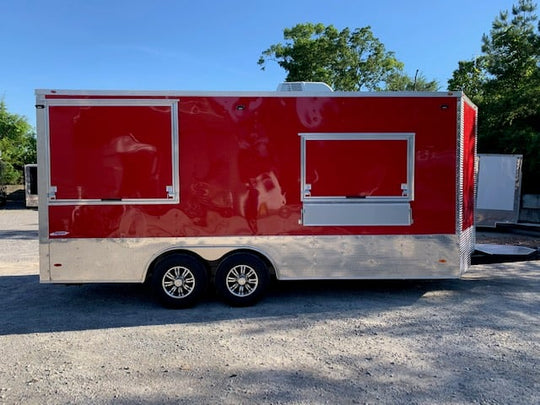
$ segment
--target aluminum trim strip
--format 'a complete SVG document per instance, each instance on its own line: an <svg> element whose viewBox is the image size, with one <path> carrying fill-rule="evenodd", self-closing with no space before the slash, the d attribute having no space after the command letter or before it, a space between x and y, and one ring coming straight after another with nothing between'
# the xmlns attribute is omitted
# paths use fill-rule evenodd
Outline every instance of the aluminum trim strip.
<svg viewBox="0 0 540 405"><path fill-rule="evenodd" d="M456 112L457 110L456 147L456 198L455 203L456 217L455 219L456 233L460 233L462 231L463 217L463 209L464 201L463 197L464 189L464 144L465 106L463 100L458 98Z"/></svg>
<svg viewBox="0 0 540 405"><path fill-rule="evenodd" d="M50 206L66 206L81 205L79 206L88 205L137 205L174 204L178 204L179 200L176 196L176 199L171 198L169 199L142 199L144 198L136 199L121 199L117 200L86 199L52 199L48 202ZM175 195L178 195L178 192L175 192Z"/></svg>
<svg viewBox="0 0 540 405"><path fill-rule="evenodd" d="M47 191L50 183L49 164L49 147L47 130L48 126L48 108L36 108L36 115L37 146L38 182L38 212L39 234L40 282L46 282L51 280L49 257L49 226L48 228L49 220ZM43 95L36 98L36 105L43 105L45 102Z"/></svg>
<svg viewBox="0 0 540 405"><path fill-rule="evenodd" d="M375 92L351 92L335 91L331 93L327 92L311 92L301 91L297 92L289 91L284 92L272 91L197 91L175 90L85 90L55 89L35 89L36 95L43 96L49 100L48 96L56 97L64 95L67 96L88 96L92 97L99 96L114 97L114 96L137 97L229 97L286 97L290 98L307 97L324 97L328 98L339 97L373 97L377 98L381 97L400 98L404 97L415 98L458 98L463 96L462 91L440 92Z"/></svg>
<svg viewBox="0 0 540 405"><path fill-rule="evenodd" d="M403 132L395 133L365 133L361 132L355 133L330 133L327 132L323 133L299 133L298 135L302 138L306 140L403 140L410 141L414 139L415 133L407 133Z"/></svg>
<svg viewBox="0 0 540 405"><path fill-rule="evenodd" d="M165 106L173 108L177 104L177 100L159 99L99 99L95 98L89 99L75 99L47 98L46 102L48 106Z"/></svg>

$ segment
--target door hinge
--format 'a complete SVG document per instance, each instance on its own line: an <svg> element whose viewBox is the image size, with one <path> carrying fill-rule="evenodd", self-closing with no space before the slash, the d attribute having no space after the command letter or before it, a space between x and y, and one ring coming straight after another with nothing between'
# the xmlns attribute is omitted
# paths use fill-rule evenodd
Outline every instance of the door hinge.
<svg viewBox="0 0 540 405"><path fill-rule="evenodd" d="M50 186L49 191L47 195L49 199L56 199L57 186Z"/></svg>
<svg viewBox="0 0 540 405"><path fill-rule="evenodd" d="M174 187L172 186L166 186L166 191L168 200L169 199L173 199L175 198L175 194Z"/></svg>

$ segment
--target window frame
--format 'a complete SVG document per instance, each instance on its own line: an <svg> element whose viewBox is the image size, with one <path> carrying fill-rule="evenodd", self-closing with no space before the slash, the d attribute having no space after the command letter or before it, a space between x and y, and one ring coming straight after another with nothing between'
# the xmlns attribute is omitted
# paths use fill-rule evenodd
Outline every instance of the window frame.
<svg viewBox="0 0 540 405"><path fill-rule="evenodd" d="M313 226L371 226L412 225L412 218L411 203L414 199L415 163L415 133L360 133L298 133L301 140L301 159L300 191L302 206L302 225ZM340 141L407 141L407 167L407 183L402 184L402 196L397 196L311 196L311 187L307 180L307 146L310 141Z"/></svg>
<svg viewBox="0 0 540 405"><path fill-rule="evenodd" d="M45 119L46 137L46 149L47 168L46 172L48 185L47 198L49 205L100 205L155 204L177 204L180 200L179 158L178 119L178 99L71 99L54 99L48 99ZM171 132L170 134L171 156L171 182L166 187L163 198L150 198L146 197L136 198L106 199L94 198L56 198L57 187L52 182L51 163L50 152L51 138L49 121L50 107L65 107L100 107L170 107Z"/></svg>

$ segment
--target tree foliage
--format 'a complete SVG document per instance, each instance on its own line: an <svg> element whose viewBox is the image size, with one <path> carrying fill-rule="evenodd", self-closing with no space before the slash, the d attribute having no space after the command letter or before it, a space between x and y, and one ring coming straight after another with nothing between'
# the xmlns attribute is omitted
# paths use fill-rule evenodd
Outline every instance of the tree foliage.
<svg viewBox="0 0 540 405"><path fill-rule="evenodd" d="M508 153L524 155L523 170L523 191L531 193L540 193L540 27L537 23L536 6L531 0L519 0L510 12L502 11L494 20L489 35L485 34L482 39L482 55L470 61L462 61L448 83L450 90L464 90L479 107L479 151L483 153Z"/></svg>
<svg viewBox="0 0 540 405"><path fill-rule="evenodd" d="M25 164L36 162L36 139L31 126L24 117L13 113L9 113L3 100L0 100L0 158L2 167L0 173L0 184L22 184L24 179L23 174Z"/></svg>
<svg viewBox="0 0 540 405"><path fill-rule="evenodd" d="M389 91L437 91L439 87L438 83L434 80L430 81L421 73L417 72L414 78L400 72L399 73L395 73L388 76L384 90Z"/></svg>
<svg viewBox="0 0 540 405"><path fill-rule="evenodd" d="M458 61L458 69L453 72L453 76L448 82L448 90L459 90L463 91L477 104L481 103L483 96L483 91L486 80L486 75L484 57L478 57L469 61Z"/></svg>
<svg viewBox="0 0 540 405"><path fill-rule="evenodd" d="M284 29L284 38L285 42L272 45L262 53L258 63L264 71L267 60L273 60L287 72L286 81L321 81L327 83L336 90L352 91L363 90L381 90L388 79L402 72L403 63L397 60L393 52L387 51L382 43L374 35L369 26L352 30L346 28L340 31L331 25L305 23Z"/></svg>

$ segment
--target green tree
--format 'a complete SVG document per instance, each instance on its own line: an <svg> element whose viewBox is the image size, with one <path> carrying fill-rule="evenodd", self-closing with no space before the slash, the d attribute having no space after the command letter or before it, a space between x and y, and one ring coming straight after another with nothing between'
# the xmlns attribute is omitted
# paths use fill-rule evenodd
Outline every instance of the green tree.
<svg viewBox="0 0 540 405"><path fill-rule="evenodd" d="M24 178L23 173L25 164L36 162L36 138L31 126L24 117L16 114L9 113L3 100L0 100L0 158L2 162L2 170L0 174L0 184L22 184Z"/></svg>
<svg viewBox="0 0 540 405"><path fill-rule="evenodd" d="M336 90L352 91L363 90L380 90L384 88L384 84L391 76L401 72L403 68L403 64L395 58L394 53L387 51L382 43L373 34L369 26L353 30L346 28L340 31L331 25L305 23L284 29L284 43L274 44L262 53L258 62L263 71L268 60L274 61L287 72L286 81L321 81L327 83Z"/></svg>
<svg viewBox="0 0 540 405"><path fill-rule="evenodd" d="M389 75L386 81L385 91L437 91L439 87L438 83L434 80L430 82L422 73L416 72L414 79L407 75L399 72Z"/></svg>
<svg viewBox="0 0 540 405"><path fill-rule="evenodd" d="M454 71L452 77L448 82L448 89L456 91L457 90L463 91L469 97L477 104L480 104L482 100L484 90L484 86L486 82L486 75L484 59L483 57L478 57L469 61L462 61L458 62L458 69Z"/></svg>
<svg viewBox="0 0 540 405"><path fill-rule="evenodd" d="M489 35L485 34L482 39L482 55L474 61L461 62L449 83L449 90L465 90L479 107L479 151L485 153L514 153L523 154L523 191L530 193L540 193L540 183L538 175L540 169L540 28L537 24L536 5L530 0L519 0L510 12L502 11L494 20Z"/></svg>

